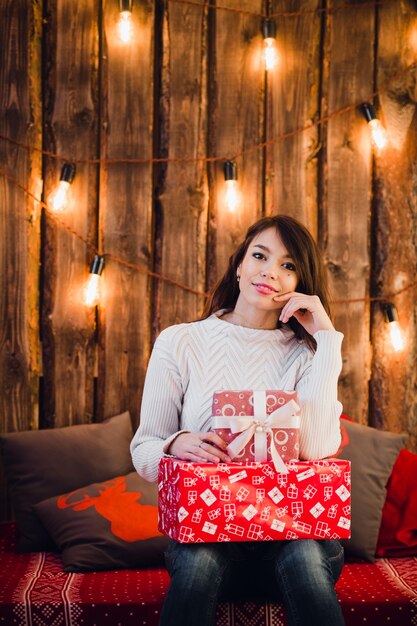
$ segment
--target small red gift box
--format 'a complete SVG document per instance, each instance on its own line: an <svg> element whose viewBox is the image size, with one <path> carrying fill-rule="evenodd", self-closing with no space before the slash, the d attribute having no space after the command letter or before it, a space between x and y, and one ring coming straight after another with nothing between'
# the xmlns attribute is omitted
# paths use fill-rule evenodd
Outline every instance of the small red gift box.
<svg viewBox="0 0 417 626"><path fill-rule="evenodd" d="M228 443L227 451L231 459L237 462L266 462L272 460L277 471L287 472L284 461L298 460L299 456L299 440L300 408L297 402L297 392L293 391L269 390L250 390L234 391L226 390L214 393L212 408L212 428L218 435Z"/></svg>
<svg viewBox="0 0 417 626"><path fill-rule="evenodd" d="M289 462L287 473L276 473L273 463L199 464L181 461L172 457L163 457L160 462L159 471L158 527L161 532L182 543L237 541L260 541L310 538L315 539L337 539L350 537L350 461L338 459L329 459L313 462Z"/></svg>

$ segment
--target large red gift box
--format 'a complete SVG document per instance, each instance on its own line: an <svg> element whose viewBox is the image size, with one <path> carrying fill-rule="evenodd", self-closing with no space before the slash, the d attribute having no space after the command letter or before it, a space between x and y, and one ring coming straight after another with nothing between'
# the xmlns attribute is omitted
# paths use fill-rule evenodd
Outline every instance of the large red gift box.
<svg viewBox="0 0 417 626"><path fill-rule="evenodd" d="M227 453L233 461L248 462L254 461L261 462L273 461L277 471L282 472L286 471L284 462L299 459L299 440L300 408L297 402L297 392L293 391L269 390L245 390L237 391L225 390L214 393L212 407L212 428L220 437L228 443Z"/></svg>
<svg viewBox="0 0 417 626"><path fill-rule="evenodd" d="M158 503L159 531L182 543L236 541L260 541L310 538L315 539L337 539L350 537L350 461L338 459L327 459L319 461L293 462L287 464L288 473L277 473L272 462L264 463L197 464L166 456L161 459L159 466L159 496Z"/></svg>

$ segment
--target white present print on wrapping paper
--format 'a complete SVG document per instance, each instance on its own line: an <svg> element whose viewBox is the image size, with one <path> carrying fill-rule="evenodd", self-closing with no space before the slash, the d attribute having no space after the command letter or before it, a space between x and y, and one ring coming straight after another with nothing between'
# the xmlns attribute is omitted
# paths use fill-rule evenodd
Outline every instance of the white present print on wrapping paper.
<svg viewBox="0 0 417 626"><path fill-rule="evenodd" d="M254 486L262 484L265 482L265 476L253 476L252 479L252 483Z"/></svg>
<svg viewBox="0 0 417 626"><path fill-rule="evenodd" d="M256 503L258 504L262 502L264 500L265 496L265 489L256 489Z"/></svg>
<svg viewBox="0 0 417 626"><path fill-rule="evenodd" d="M231 490L226 486L221 488L219 493L219 497L221 501L230 501L231 497Z"/></svg>
<svg viewBox="0 0 417 626"><path fill-rule="evenodd" d="M212 521L219 518L221 515L221 509L219 508L212 511L209 511L208 514L209 519Z"/></svg>
<svg viewBox="0 0 417 626"><path fill-rule="evenodd" d="M242 513L243 517L249 521L258 513L258 511L253 505L249 505Z"/></svg>
<svg viewBox="0 0 417 626"><path fill-rule="evenodd" d="M246 488L242 486L243 487L240 487L236 495L236 500L240 502L244 501L250 495L250 491Z"/></svg>
<svg viewBox="0 0 417 626"><path fill-rule="evenodd" d="M328 517L334 519L336 518L337 514L338 505L337 504L333 504L328 511L327 516Z"/></svg>
<svg viewBox="0 0 417 626"><path fill-rule="evenodd" d="M303 504L301 501L291 502L291 513L293 517L295 520L299 518L303 513Z"/></svg>
<svg viewBox="0 0 417 626"><path fill-rule="evenodd" d="M321 538L323 538L327 537L330 533L330 529L327 523L322 521L318 521L316 525L314 532L315 535Z"/></svg>
<svg viewBox="0 0 417 626"><path fill-rule="evenodd" d="M288 488L287 493L287 497L291 499L294 499L298 498L298 489L295 484L291 484Z"/></svg>
<svg viewBox="0 0 417 626"><path fill-rule="evenodd" d="M237 524L227 524L225 528L226 531L237 536L242 537L244 536L244 527L236 525Z"/></svg>
<svg viewBox="0 0 417 626"><path fill-rule="evenodd" d="M209 479L210 485L212 489L216 490L220 488L220 477L215 475L216 476L210 476Z"/></svg>
<svg viewBox="0 0 417 626"><path fill-rule="evenodd" d="M270 466L266 465L264 465L261 471L267 476L271 478L275 477L274 476L274 472Z"/></svg>
<svg viewBox="0 0 417 626"><path fill-rule="evenodd" d="M224 534L225 533L220 533L218 537L218 541L221 542L230 542L231 540L229 536Z"/></svg>
<svg viewBox="0 0 417 626"><path fill-rule="evenodd" d="M314 476L315 474L313 468L308 468L308 469L296 475L296 478L298 482L305 480Z"/></svg>
<svg viewBox="0 0 417 626"><path fill-rule="evenodd" d="M286 524L280 520L276 519L274 519L271 524L271 529L282 533L285 528Z"/></svg>
<svg viewBox="0 0 417 626"><path fill-rule="evenodd" d="M217 499L216 497L210 489L206 489L205 491L200 494L200 498L204 501L207 506L211 506Z"/></svg>
<svg viewBox="0 0 417 626"><path fill-rule="evenodd" d="M350 494L346 487L343 485L342 485L336 489L335 492L343 502L347 500L350 496Z"/></svg>
<svg viewBox="0 0 417 626"><path fill-rule="evenodd" d="M226 522L232 521L235 518L236 514L236 506L233 502L229 504L225 504L223 508L225 519L226 517Z"/></svg>
<svg viewBox="0 0 417 626"><path fill-rule="evenodd" d="M207 478L207 474L205 470L199 466L198 466L194 469L194 473L201 479L205 481Z"/></svg>
<svg viewBox="0 0 417 626"><path fill-rule="evenodd" d="M287 531L286 535L286 539L291 540L299 539L298 538L298 536L295 532L291 531Z"/></svg>
<svg viewBox="0 0 417 626"><path fill-rule="evenodd" d="M203 509L197 509L193 514L191 518L191 521L195 523L200 523L202 518Z"/></svg>
<svg viewBox="0 0 417 626"><path fill-rule="evenodd" d="M277 488L279 487L274 487L273 489L268 492L268 495L274 503L274 504L278 504L284 497L284 494Z"/></svg>
<svg viewBox="0 0 417 626"><path fill-rule="evenodd" d="M197 498L197 494L198 495L196 490L192 490L188 492L188 505L192 505L196 502Z"/></svg>
<svg viewBox="0 0 417 626"><path fill-rule="evenodd" d="M241 471L233 475L229 476L229 481L232 483L234 483L244 479L247 478L247 472L244 470Z"/></svg>
<svg viewBox="0 0 417 626"><path fill-rule="evenodd" d="M179 522L182 522L189 514L189 513L184 507L180 507L180 508L178 511L178 518Z"/></svg>
<svg viewBox="0 0 417 626"><path fill-rule="evenodd" d="M350 520L344 517L340 517L338 522L337 524L338 526L343 528L348 529L350 528Z"/></svg>
<svg viewBox="0 0 417 626"><path fill-rule="evenodd" d="M331 486L325 486L324 489L324 500L327 501L332 498L333 494L333 487Z"/></svg>
<svg viewBox="0 0 417 626"><path fill-rule="evenodd" d="M318 502L310 509L310 513L314 516L313 517L317 518L325 511L325 507L319 502Z"/></svg>
<svg viewBox="0 0 417 626"><path fill-rule="evenodd" d="M333 481L333 478L331 474L320 474L320 483L328 483Z"/></svg>
<svg viewBox="0 0 417 626"><path fill-rule="evenodd" d="M182 526L180 527L179 536L179 541L186 543L194 542L195 538L194 532L193 532L191 528Z"/></svg>
<svg viewBox="0 0 417 626"><path fill-rule="evenodd" d="M259 540L263 538L263 530L262 530L260 525L255 524L251 524L247 533L247 537L252 540Z"/></svg>
<svg viewBox="0 0 417 626"><path fill-rule="evenodd" d="M301 533L307 534L311 533L312 527L311 525L303 522L299 521L296 520L293 525L293 527L299 532L303 532Z"/></svg>
<svg viewBox="0 0 417 626"><path fill-rule="evenodd" d="M188 488L195 486L197 484L198 480L197 478L188 477L184 477L184 481L183 482L185 487Z"/></svg>
<svg viewBox="0 0 417 626"><path fill-rule="evenodd" d="M350 516L351 512L351 506L349 505L347 505L342 508L342 510L343 512L346 517Z"/></svg>
<svg viewBox="0 0 417 626"><path fill-rule="evenodd" d="M213 524L209 522L205 522L202 527L202 531L206 533L214 536L217 530L217 525Z"/></svg>
<svg viewBox="0 0 417 626"><path fill-rule="evenodd" d="M288 475L286 474L279 473L277 476L277 484L282 487L286 487L286 486L288 482Z"/></svg>
<svg viewBox="0 0 417 626"><path fill-rule="evenodd" d="M304 490L303 495L304 498L308 500L313 498L317 492L317 488L313 487L312 485L308 485L308 487Z"/></svg>
<svg viewBox="0 0 417 626"><path fill-rule="evenodd" d="M288 506L284 506L286 507L281 507L277 509L276 509L275 513L278 518L282 517L288 514Z"/></svg>
<svg viewBox="0 0 417 626"><path fill-rule="evenodd" d="M267 506L262 509L260 517L263 521L268 521L271 511L271 506Z"/></svg>

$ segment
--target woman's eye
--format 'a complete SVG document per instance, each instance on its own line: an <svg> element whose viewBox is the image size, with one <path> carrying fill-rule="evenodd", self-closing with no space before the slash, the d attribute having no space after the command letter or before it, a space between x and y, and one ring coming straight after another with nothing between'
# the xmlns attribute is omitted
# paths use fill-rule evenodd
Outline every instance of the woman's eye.
<svg viewBox="0 0 417 626"><path fill-rule="evenodd" d="M294 264L293 263L287 262L288 263L284 263L283 266L284 268L290 271L296 271L296 268Z"/></svg>
<svg viewBox="0 0 417 626"><path fill-rule="evenodd" d="M258 252L254 252L253 255L254 258L259 259L265 259L265 255L262 253Z"/></svg>

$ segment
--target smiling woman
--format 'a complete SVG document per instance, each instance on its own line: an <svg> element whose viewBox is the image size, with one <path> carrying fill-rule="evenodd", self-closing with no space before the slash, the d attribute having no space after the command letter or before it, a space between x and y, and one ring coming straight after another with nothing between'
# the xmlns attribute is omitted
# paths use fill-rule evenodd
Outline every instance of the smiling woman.
<svg viewBox="0 0 417 626"><path fill-rule="evenodd" d="M288 216L271 216L258 221L248 231L244 240L231 257L226 272L213 291L201 320L169 327L162 332L155 343L148 368L143 395L140 426L131 444L133 462L139 474L150 480L156 480L159 460L166 452L183 460L201 463L230 462L226 443L213 429L211 409L214 392L223 390L271 389L297 392L301 412L300 435L300 458L307 460L317 460L335 454L339 446L341 405L337 399L337 382L341 367L341 344L343 335L335 330L329 317L324 276L318 249L311 235L299 222ZM192 545L171 541L166 557L171 583L161 617L161 626L175 623L181 613L183 626L212 626L215 622L216 606L225 584L229 588L243 564L250 564L254 579L264 576L273 583L272 597L282 599L287 607L290 624L341 626L344 622L334 588L343 566L343 549L337 540L270 541L257 543L196 543Z"/></svg>

